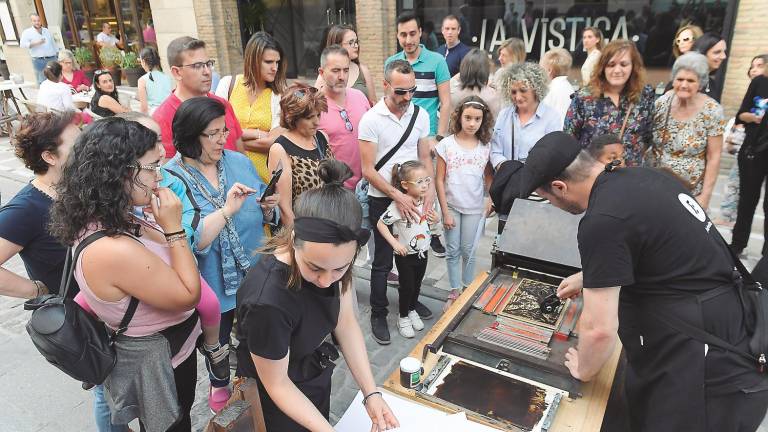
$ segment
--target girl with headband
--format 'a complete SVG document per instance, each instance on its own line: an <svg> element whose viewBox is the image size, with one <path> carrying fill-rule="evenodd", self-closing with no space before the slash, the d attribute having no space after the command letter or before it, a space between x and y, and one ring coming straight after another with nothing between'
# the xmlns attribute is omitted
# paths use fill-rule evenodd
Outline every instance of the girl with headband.
<svg viewBox="0 0 768 432"><path fill-rule="evenodd" d="M373 423L372 431L382 431L400 426L378 390L374 381L363 338L355 313L354 289L352 285L352 265L361 246L367 242L370 232L361 228L362 210L354 194L342 185L353 174L347 165L335 160L325 160L318 166L318 173L325 186L303 192L294 204L294 226L287 226L267 243L257 264L252 266L237 294L238 347L237 354L240 375L256 381L266 429L280 431L333 431L329 418L332 372L339 353L330 341L332 332L339 345L346 361L364 396L363 403Z"/></svg>

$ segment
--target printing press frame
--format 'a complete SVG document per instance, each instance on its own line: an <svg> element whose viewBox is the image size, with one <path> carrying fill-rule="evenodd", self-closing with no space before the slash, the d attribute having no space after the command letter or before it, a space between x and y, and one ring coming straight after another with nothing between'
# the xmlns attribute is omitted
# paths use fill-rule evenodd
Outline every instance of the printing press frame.
<svg viewBox="0 0 768 432"><path fill-rule="evenodd" d="M471 307L494 277L500 274L525 273L535 279L546 278L550 283L577 272L580 266L576 244L576 233L580 217L569 215L544 202L517 200L510 215L504 233L498 241L500 247L493 251L493 268L490 273L479 275L412 351L409 356L421 359L424 364L424 376L428 376L437 363L437 352L445 351L470 360L564 390L569 393L570 398L562 398L549 431L600 431L621 350L620 343L601 372L590 383L582 383L570 377L560 358L568 346L575 346L576 338L572 337L552 353L552 361L544 361L477 340L471 334L479 323L473 321L482 320L482 313ZM399 370L394 370L383 386L397 394L452 413L458 408L426 397L414 390L402 388L399 383ZM529 239L523 238L528 234L519 235L523 227L528 229L523 231L537 236L542 232L557 236L564 232L571 236L566 240L552 243L551 238L544 244L541 240L532 247ZM499 429L499 424L469 411L468 418ZM546 259L546 248L553 245L559 263ZM513 237L517 237L516 246L510 246L509 242ZM548 224L548 229L543 231L536 224ZM524 255L520 250L531 250L531 255ZM570 243L570 247L556 247ZM535 213L532 221L530 212Z"/></svg>

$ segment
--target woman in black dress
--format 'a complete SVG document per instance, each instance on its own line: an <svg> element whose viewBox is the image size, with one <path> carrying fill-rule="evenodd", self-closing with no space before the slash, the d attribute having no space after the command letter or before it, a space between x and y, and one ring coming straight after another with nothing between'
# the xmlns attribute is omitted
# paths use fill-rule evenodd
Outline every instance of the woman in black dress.
<svg viewBox="0 0 768 432"><path fill-rule="evenodd" d="M338 353L330 338L332 332L352 373L365 396L364 404L373 424L372 431L381 431L400 426L376 388L361 331L355 315L352 280L352 264L361 245L366 243L369 232L361 228L362 211L353 193L343 187L343 182L352 176L351 169L341 162L326 159L317 169L325 186L304 192L294 205L295 221L271 239L258 263L251 268L237 294L238 335L241 342L237 349L238 375L256 379L267 430L284 432L301 431L334 431L327 419L329 415L332 372Z"/></svg>

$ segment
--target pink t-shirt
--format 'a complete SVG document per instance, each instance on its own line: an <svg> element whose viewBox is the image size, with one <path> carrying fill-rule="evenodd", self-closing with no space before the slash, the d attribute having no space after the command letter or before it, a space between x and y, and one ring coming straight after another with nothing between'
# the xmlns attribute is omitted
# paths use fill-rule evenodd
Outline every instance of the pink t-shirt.
<svg viewBox="0 0 768 432"><path fill-rule="evenodd" d="M329 142L335 158L349 165L354 176L345 182L345 188L354 189L356 184L362 176L358 137L358 127L360 120L365 112L370 109L370 104L366 96L358 90L347 87L346 106L341 108L333 100L328 100L328 112L321 113L320 124L319 128L329 136ZM341 112L342 108L346 110L347 115L352 126L352 131L348 130L347 123L343 118Z"/></svg>
<svg viewBox="0 0 768 432"><path fill-rule="evenodd" d="M175 114L182 102L173 91L160 106L154 111L153 116L154 120L160 125L163 144L166 152L166 158L170 159L176 154L176 150L173 144L173 138L172 125ZM226 100L211 93L208 93L208 97L215 99L225 105L225 123L230 132L224 148L230 150L237 151L236 142L243 134L242 129L237 119L230 103Z"/></svg>

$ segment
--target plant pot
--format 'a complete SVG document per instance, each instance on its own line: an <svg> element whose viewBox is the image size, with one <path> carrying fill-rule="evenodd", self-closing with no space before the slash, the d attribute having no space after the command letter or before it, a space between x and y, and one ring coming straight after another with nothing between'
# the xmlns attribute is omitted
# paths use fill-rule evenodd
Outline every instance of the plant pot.
<svg viewBox="0 0 768 432"><path fill-rule="evenodd" d="M88 81L93 82L94 76L94 75L96 68L91 65L87 65L89 66L81 66L81 69L88 80Z"/></svg>
<svg viewBox="0 0 768 432"><path fill-rule="evenodd" d="M115 87L123 85L122 84L122 72L120 68L116 66L110 68L106 68L110 71Z"/></svg>
<svg viewBox="0 0 768 432"><path fill-rule="evenodd" d="M137 87L138 83L138 79L144 74L144 70L140 68L129 68L124 70L128 86L133 87Z"/></svg>

